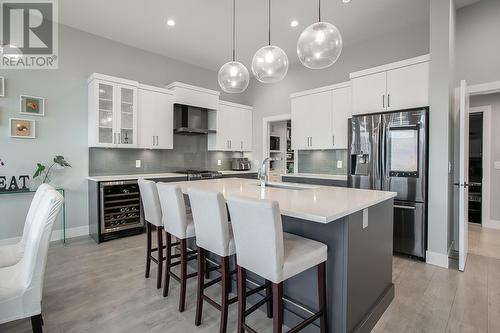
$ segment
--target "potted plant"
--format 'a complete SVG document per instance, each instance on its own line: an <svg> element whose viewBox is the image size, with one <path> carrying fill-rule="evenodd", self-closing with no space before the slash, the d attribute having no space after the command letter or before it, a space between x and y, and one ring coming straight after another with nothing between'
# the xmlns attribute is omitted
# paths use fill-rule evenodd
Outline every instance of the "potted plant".
<svg viewBox="0 0 500 333"><path fill-rule="evenodd" d="M48 169L45 165L44 165L40 163L37 163L36 170L33 176L34 179L41 176L44 176L42 183L46 183L51 181L51 177L50 179L52 168L57 165L62 168L68 167L72 166L67 162L63 156L59 155L58 155L54 157L53 162Z"/></svg>

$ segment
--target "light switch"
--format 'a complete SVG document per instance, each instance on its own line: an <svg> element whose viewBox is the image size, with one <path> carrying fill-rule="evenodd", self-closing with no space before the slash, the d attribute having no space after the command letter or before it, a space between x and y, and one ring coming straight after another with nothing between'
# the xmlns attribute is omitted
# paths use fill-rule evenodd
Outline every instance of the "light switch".
<svg viewBox="0 0 500 333"><path fill-rule="evenodd" d="M363 209L363 229L367 228L368 226L368 208L364 208L366 209Z"/></svg>
<svg viewBox="0 0 500 333"><path fill-rule="evenodd" d="M217 160L217 165L220 166L222 165L222 161L220 160L221 159Z"/></svg>
<svg viewBox="0 0 500 333"><path fill-rule="evenodd" d="M337 168L340 169L342 168L342 163L343 165L342 160L338 160L337 163Z"/></svg>
<svg viewBox="0 0 500 333"><path fill-rule="evenodd" d="M500 170L500 161L495 161L494 163L494 167L496 170Z"/></svg>
<svg viewBox="0 0 500 333"><path fill-rule="evenodd" d="M135 164L136 168L141 168L141 160L136 160Z"/></svg>

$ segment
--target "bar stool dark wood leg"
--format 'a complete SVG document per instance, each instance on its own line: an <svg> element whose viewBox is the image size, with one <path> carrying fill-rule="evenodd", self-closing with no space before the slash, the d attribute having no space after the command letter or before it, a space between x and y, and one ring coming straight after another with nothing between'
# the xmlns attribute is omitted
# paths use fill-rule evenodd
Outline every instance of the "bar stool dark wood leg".
<svg viewBox="0 0 500 333"><path fill-rule="evenodd" d="M146 221L146 228L147 240L146 259L146 265L145 278L149 278L150 275L151 257L152 250L151 252L152 244L151 246L152 241L152 237L151 232L152 234L151 227L152 227L150 223Z"/></svg>
<svg viewBox="0 0 500 333"><path fill-rule="evenodd" d="M181 252L180 257L181 255L181 269L180 284L181 284L179 304L179 311L182 312L185 310L186 285L187 283L187 240L185 239L181 239L180 242Z"/></svg>
<svg viewBox="0 0 500 333"><path fill-rule="evenodd" d="M33 333L43 333L42 324L41 314L39 314L31 317L31 321L32 329Z"/></svg>
<svg viewBox="0 0 500 333"><path fill-rule="evenodd" d="M199 247L198 248L197 252L198 258L198 277L197 298L195 324L198 327L201 323L202 312L203 304L203 300L202 296L205 277L205 269L206 265L205 254L205 250Z"/></svg>
<svg viewBox="0 0 500 333"><path fill-rule="evenodd" d="M272 283L273 309L273 333L282 333L283 317L283 283Z"/></svg>
<svg viewBox="0 0 500 333"><path fill-rule="evenodd" d="M245 318L246 306L246 270L238 265L237 270L237 276L238 310L238 333L244 333Z"/></svg>
<svg viewBox="0 0 500 333"><path fill-rule="evenodd" d="M170 277L171 259L171 255L172 251L171 246L172 248L172 241L171 236L167 231L166 234L166 251L165 266L164 284L163 297L164 297L168 296L169 288Z"/></svg>
<svg viewBox="0 0 500 333"><path fill-rule="evenodd" d="M159 226L158 228L157 226L157 251L158 257L157 255L158 261L157 282L157 289L161 288L162 281L163 265L163 259L164 261L163 254L163 227Z"/></svg>
<svg viewBox="0 0 500 333"><path fill-rule="evenodd" d="M319 308L319 312L322 312L322 316L320 318L320 332L325 333L328 331L327 324L327 314L326 310L327 306L326 293L326 261L318 265L318 286Z"/></svg>
<svg viewBox="0 0 500 333"><path fill-rule="evenodd" d="M221 258L221 271L222 287L221 310L220 333L225 333L227 329L228 312L229 304L229 290L231 282L230 278L229 257L227 256Z"/></svg>
<svg viewBox="0 0 500 333"><path fill-rule="evenodd" d="M269 297L269 300L267 303L267 316L268 318L272 318L273 316L273 306L272 297L270 297L272 294L272 285L270 281L266 280L265 283L267 285L266 292L266 297L268 297Z"/></svg>

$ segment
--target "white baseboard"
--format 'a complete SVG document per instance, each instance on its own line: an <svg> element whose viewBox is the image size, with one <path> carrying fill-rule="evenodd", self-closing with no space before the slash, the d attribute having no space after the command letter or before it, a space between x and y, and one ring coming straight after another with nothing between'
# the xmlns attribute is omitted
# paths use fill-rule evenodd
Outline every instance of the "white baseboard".
<svg viewBox="0 0 500 333"><path fill-rule="evenodd" d="M483 227L488 228L496 229L500 229L500 221L496 220L489 220L484 223L483 222Z"/></svg>
<svg viewBox="0 0 500 333"><path fill-rule="evenodd" d="M426 263L445 268L448 268L449 262L448 255L430 251L426 251Z"/></svg>
<svg viewBox="0 0 500 333"><path fill-rule="evenodd" d="M87 235L89 235L89 227L87 226L80 226L82 227L78 227L70 228L66 229L66 239ZM8 245L17 243L21 240L21 236L17 236L19 237L15 237L4 239L0 239L0 246ZM51 241L58 241L62 239L62 230L53 230L51 237Z"/></svg>

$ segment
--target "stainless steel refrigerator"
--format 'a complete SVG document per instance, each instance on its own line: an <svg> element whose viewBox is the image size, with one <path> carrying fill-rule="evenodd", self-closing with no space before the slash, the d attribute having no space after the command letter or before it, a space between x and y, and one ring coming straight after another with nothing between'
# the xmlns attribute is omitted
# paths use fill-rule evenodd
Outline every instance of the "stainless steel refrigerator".
<svg viewBox="0 0 500 333"><path fill-rule="evenodd" d="M427 243L427 215L428 143L428 108L415 109L373 114L353 116L350 122L349 141L349 168L348 179L349 187L366 189L383 190L397 192L394 204L394 252L402 253L424 259Z"/></svg>

